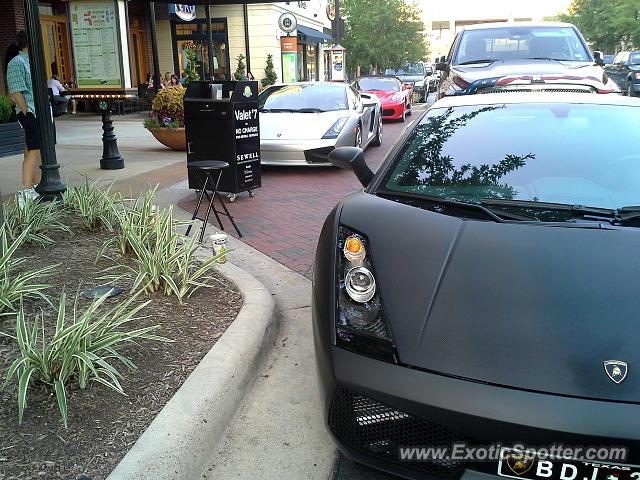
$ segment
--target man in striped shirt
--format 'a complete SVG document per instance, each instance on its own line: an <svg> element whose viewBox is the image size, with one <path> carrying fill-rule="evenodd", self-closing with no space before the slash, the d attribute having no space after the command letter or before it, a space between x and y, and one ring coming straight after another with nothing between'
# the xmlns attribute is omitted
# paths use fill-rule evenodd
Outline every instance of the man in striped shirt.
<svg viewBox="0 0 640 480"><path fill-rule="evenodd" d="M23 189L18 195L34 197L38 196L33 187L39 183L41 174L40 166L41 162L40 155L40 136L36 116L28 50L28 41L25 30L18 32L16 42L20 51L9 63L7 69L7 82L10 93L14 102L18 119L24 130L25 140L25 146L24 159L22 167L22 179Z"/></svg>

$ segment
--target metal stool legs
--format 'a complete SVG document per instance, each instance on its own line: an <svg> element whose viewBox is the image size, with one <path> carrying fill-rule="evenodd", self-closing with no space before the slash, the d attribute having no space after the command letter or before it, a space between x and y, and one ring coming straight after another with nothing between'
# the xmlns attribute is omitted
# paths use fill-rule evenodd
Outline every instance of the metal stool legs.
<svg viewBox="0 0 640 480"><path fill-rule="evenodd" d="M222 170L218 170L218 176L214 183L213 174L213 170L204 174L204 180L198 172L197 174L203 182L203 187L198 196L198 202L193 214L192 220L199 219L203 221L203 226L200 235L199 242L202 243L210 214L212 210L220 227L223 231L224 229L219 213L228 217L239 237L243 237L227 207L222 197L218 191L219 182L222 174ZM204 218L200 218L197 216L205 196L207 197L208 203L206 214ZM217 197L222 206L224 212L220 212L215 208L214 201ZM211 196L207 190L207 185L210 183L213 186ZM188 236L192 227L192 223L188 228L186 234Z"/></svg>

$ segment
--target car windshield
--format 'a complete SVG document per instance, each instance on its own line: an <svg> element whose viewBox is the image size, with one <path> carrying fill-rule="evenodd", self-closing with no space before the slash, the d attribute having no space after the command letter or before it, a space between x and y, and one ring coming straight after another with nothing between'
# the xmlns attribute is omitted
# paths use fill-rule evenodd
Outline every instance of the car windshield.
<svg viewBox="0 0 640 480"><path fill-rule="evenodd" d="M345 87L340 85L325 85L321 84L301 85L291 84L293 85L282 85L270 87L259 94L259 106L262 111L267 110L273 112L306 110L311 111L327 111L344 110L348 109L347 97Z"/></svg>
<svg viewBox="0 0 640 480"><path fill-rule="evenodd" d="M632 52L630 55L630 57L629 64L634 65L640 65L640 52Z"/></svg>
<svg viewBox="0 0 640 480"><path fill-rule="evenodd" d="M498 60L525 59L550 59L564 61L590 61L590 56L574 29L570 27L530 27L521 26L505 28L491 28L465 31L461 39L454 64L462 64L476 62L483 60L491 61Z"/></svg>
<svg viewBox="0 0 640 480"><path fill-rule="evenodd" d="M359 90L400 91L400 84L397 80L393 78L373 77L364 77L357 80Z"/></svg>
<svg viewBox="0 0 640 480"><path fill-rule="evenodd" d="M546 202L614 209L640 205L640 154L637 143L640 126L640 106L541 103L468 106L432 109L425 115L390 165L379 190L389 193L409 194L415 197L426 196L484 205L487 199L498 199L502 201ZM615 137L615 143L601 140Z"/></svg>
<svg viewBox="0 0 640 480"><path fill-rule="evenodd" d="M423 65L419 63L414 63L403 66L401 69L395 70L391 69L387 69L386 72L387 75L418 75L422 76L424 73Z"/></svg>

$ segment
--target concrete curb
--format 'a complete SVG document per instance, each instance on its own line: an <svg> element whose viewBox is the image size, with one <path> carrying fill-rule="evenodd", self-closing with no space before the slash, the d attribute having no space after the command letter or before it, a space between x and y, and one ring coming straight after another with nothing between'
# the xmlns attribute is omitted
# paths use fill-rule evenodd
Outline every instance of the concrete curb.
<svg viewBox="0 0 640 480"><path fill-rule="evenodd" d="M202 473L211 461L211 456L247 392L251 387L264 358L276 339L278 328L278 318L273 297L263 284L246 272L230 263L219 265L219 271L234 282L244 297L244 303L236 319L218 340L181 387L160 412L106 480L193 480L202 477Z"/></svg>

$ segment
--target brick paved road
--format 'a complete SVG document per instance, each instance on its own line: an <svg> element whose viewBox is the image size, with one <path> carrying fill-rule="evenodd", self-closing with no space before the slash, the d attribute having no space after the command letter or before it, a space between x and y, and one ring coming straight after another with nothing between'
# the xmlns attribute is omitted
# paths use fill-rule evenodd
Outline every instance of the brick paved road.
<svg viewBox="0 0 640 480"><path fill-rule="evenodd" d="M310 278L317 240L324 220L339 199L349 192L362 188L354 175L350 172L333 167L263 167L261 188L256 190L256 196L250 199L246 193L238 195L235 203L228 203L228 207L243 235L243 241L292 269ZM369 147L365 152L365 157L370 167L376 171L393 145L399 138L404 129L415 122L423 110L416 110L406 123L390 122L384 124L383 146ZM193 211L196 205L195 194L179 203L186 211ZM236 236L230 224L223 219L226 231ZM204 216L205 208L201 208L201 216Z"/></svg>

